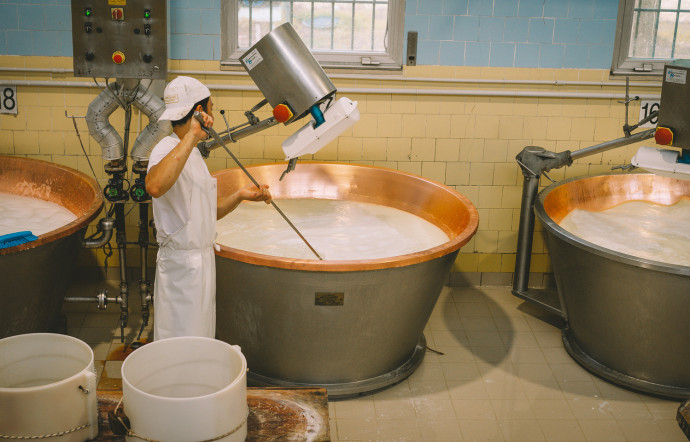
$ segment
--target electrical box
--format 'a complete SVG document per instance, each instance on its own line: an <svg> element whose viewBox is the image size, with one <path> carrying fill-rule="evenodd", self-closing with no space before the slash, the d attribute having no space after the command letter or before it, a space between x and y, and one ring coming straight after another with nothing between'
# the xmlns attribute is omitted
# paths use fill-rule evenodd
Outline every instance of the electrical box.
<svg viewBox="0 0 690 442"><path fill-rule="evenodd" d="M672 63L665 66L662 84L661 97L657 127L657 131L662 128L670 129L673 134L670 146L686 149L690 149L690 107L690 60L677 60Z"/></svg>
<svg viewBox="0 0 690 442"><path fill-rule="evenodd" d="M165 79L167 75L168 54L167 9L165 0L71 0L74 77L93 77L145 79Z"/></svg>

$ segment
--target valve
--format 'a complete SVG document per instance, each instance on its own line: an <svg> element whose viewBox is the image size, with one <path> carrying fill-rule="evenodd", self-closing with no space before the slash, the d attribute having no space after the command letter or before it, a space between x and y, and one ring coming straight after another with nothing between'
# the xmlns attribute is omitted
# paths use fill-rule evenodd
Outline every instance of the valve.
<svg viewBox="0 0 690 442"><path fill-rule="evenodd" d="M107 185L104 190L104 196L108 201L113 202L123 202L128 201L129 197L128 193L123 187L124 180L116 178L112 178Z"/></svg>
<svg viewBox="0 0 690 442"><path fill-rule="evenodd" d="M143 202L148 201L151 199L150 195L146 192L145 185L145 178L136 178L134 185L132 185L129 191L130 196L133 201L138 202Z"/></svg>

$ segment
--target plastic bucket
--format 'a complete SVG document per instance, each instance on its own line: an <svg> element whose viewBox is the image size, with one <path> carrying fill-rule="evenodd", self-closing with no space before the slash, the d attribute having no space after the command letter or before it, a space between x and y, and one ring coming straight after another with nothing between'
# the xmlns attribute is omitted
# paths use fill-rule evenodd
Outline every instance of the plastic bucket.
<svg viewBox="0 0 690 442"><path fill-rule="evenodd" d="M72 337L58 334L39 333L19 335L0 339L0 435L10 439L55 435L61 441L82 441L95 438L98 433L98 414L93 351L85 342Z"/></svg>
<svg viewBox="0 0 690 442"><path fill-rule="evenodd" d="M140 437L169 442L184 442L209 440L224 436L217 441L244 441L247 433L246 421L248 412L246 386L247 363L238 346L232 346L224 342L204 337L175 337L149 343L135 351L126 358L122 366L123 401L124 411L130 421L131 432ZM127 437L127 441L138 441L141 439Z"/></svg>

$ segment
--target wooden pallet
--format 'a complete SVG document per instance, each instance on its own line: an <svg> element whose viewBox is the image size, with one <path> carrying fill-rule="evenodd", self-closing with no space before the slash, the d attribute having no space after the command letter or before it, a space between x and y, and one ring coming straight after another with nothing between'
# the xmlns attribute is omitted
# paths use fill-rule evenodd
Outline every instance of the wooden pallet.
<svg viewBox="0 0 690 442"><path fill-rule="evenodd" d="M679 425L690 442L690 398L683 403L679 406L676 418Z"/></svg>
<svg viewBox="0 0 690 442"><path fill-rule="evenodd" d="M330 435L327 394L324 388L269 388L247 388L247 395L249 413L247 424L247 441L284 440L303 440L326 441L330 440ZM97 393L99 409L99 434L95 441L125 441L124 436L113 435L108 422L108 412L114 410L122 396L122 390L99 390Z"/></svg>

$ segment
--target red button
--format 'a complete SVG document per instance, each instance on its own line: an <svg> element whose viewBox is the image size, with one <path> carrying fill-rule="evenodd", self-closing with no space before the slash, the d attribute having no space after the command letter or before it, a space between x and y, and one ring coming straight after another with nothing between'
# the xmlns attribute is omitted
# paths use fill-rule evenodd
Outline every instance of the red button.
<svg viewBox="0 0 690 442"><path fill-rule="evenodd" d="M117 51L113 53L112 58L113 62L117 64L121 64L125 61L125 57L123 53L119 51Z"/></svg>
<svg viewBox="0 0 690 442"><path fill-rule="evenodd" d="M292 118L293 114L289 107L285 104L278 104L273 110L273 114L275 119L279 122L284 123Z"/></svg>
<svg viewBox="0 0 690 442"><path fill-rule="evenodd" d="M662 145L672 145L674 136L674 133L673 129L665 127L657 127L654 137L657 144Z"/></svg>

